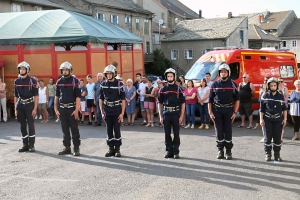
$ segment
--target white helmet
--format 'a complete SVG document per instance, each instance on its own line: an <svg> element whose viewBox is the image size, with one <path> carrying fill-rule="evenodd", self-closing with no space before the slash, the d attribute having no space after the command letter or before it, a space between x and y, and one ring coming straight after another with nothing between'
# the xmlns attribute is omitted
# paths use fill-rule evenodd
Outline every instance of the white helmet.
<svg viewBox="0 0 300 200"><path fill-rule="evenodd" d="M279 83L278 79L273 77L272 77L268 79L267 84L268 88L270 88L269 84L273 82L275 82L277 84L277 88L278 90Z"/></svg>
<svg viewBox="0 0 300 200"><path fill-rule="evenodd" d="M177 74L175 70L172 68L170 68L166 70L164 74L167 81L167 74L169 73L173 73L174 75L174 80L176 80L176 74Z"/></svg>
<svg viewBox="0 0 300 200"><path fill-rule="evenodd" d="M61 64L59 69L61 70L61 74L62 74L62 70L64 69L68 69L70 72L71 75L72 73L72 64L67 61L66 61Z"/></svg>
<svg viewBox="0 0 300 200"><path fill-rule="evenodd" d="M27 71L26 74L30 72L30 66L27 62L23 61L24 62L19 63L17 67L19 73L20 75L20 68L22 67L26 68Z"/></svg>
<svg viewBox="0 0 300 200"><path fill-rule="evenodd" d="M225 63L224 63L220 65L219 68L219 77L220 75L221 70L223 70L224 69L228 71L228 77L230 77L231 73L231 71L229 65L228 65Z"/></svg>
<svg viewBox="0 0 300 200"><path fill-rule="evenodd" d="M103 74L106 76L104 77L107 77L107 73L112 73L114 78L115 76L116 78L117 72L116 71L116 67L113 65L107 65L109 66L105 67Z"/></svg>

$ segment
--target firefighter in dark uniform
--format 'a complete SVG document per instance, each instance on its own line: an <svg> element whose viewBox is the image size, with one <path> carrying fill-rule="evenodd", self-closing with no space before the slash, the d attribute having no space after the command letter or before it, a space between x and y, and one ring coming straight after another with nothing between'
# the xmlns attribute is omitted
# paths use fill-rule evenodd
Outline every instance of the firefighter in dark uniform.
<svg viewBox="0 0 300 200"><path fill-rule="evenodd" d="M281 135L283 127L285 127L287 119L287 110L284 96L278 91L279 83L276 78L270 78L267 82L268 91L262 95L260 106L260 123L263 128L264 126L264 149L266 154L265 159L267 161L271 161L271 154L272 146L271 142L273 138L274 161L282 161L280 155L281 145Z"/></svg>
<svg viewBox="0 0 300 200"><path fill-rule="evenodd" d="M23 147L19 149L19 152L26 152L24 151L35 152L34 142L35 144L35 133L34 118L36 114L38 103L38 86L37 81L28 75L30 72L30 65L25 62L21 62L17 67L19 73L19 77L15 81L14 101L15 103L15 114L17 117L20 124L21 132L22 133ZM27 132L27 124L29 129Z"/></svg>
<svg viewBox="0 0 300 200"><path fill-rule="evenodd" d="M216 133L218 153L218 159L224 159L224 147L226 148L226 152L225 157L226 160L232 160L232 155L231 150L233 146L232 139L232 124L236 117L237 112L239 108L239 93L237 84L229 77L231 73L230 68L227 64L224 63L219 66L219 75L220 79L216 81L212 84L209 99L208 110L209 108L209 114L211 118L214 122L215 131Z"/></svg>
<svg viewBox="0 0 300 200"><path fill-rule="evenodd" d="M79 88L79 80L72 75L72 66L69 62L65 62L60 65L60 69L62 76L57 82L56 85L55 108L55 112L60 119L63 135L63 144L65 147L62 151L58 153L60 155L71 154L71 142L70 129L72 133L72 138L74 147L74 151L73 156L80 156L80 148L79 150L80 142L80 135L78 127L78 114L80 106L80 102L81 92Z"/></svg>
<svg viewBox="0 0 300 200"><path fill-rule="evenodd" d="M165 138L165 142L167 154L166 153L165 158L171 158L178 159L179 157L180 136L179 135L180 124L182 123L184 117L185 107L185 98L182 90L179 86L175 84L176 76L176 70L170 68L165 71L164 75L168 82L169 83L160 89L158 97L159 105L159 111L160 123L164 125ZM171 129L173 129L174 137L172 141L171 133Z"/></svg>
<svg viewBox="0 0 300 200"><path fill-rule="evenodd" d="M105 155L105 157L109 157L113 156L117 157L121 157L120 148L122 141L120 128L120 124L123 119L126 104L125 103L125 93L123 87L123 83L119 81L115 78L116 76L116 67L112 65L108 65L104 70L104 74L107 79L101 83L100 94L100 99L99 104L102 115L102 118L106 121L107 137L107 144L109 147L109 151Z"/></svg>

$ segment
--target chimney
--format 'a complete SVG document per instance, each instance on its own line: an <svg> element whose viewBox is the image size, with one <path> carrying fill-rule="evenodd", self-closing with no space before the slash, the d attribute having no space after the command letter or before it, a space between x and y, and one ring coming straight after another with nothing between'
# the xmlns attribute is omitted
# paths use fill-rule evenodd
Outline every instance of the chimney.
<svg viewBox="0 0 300 200"><path fill-rule="evenodd" d="M232 12L229 12L228 15L228 19L232 18Z"/></svg>
<svg viewBox="0 0 300 200"><path fill-rule="evenodd" d="M202 10L200 8L199 13L199 19L203 18L202 17Z"/></svg>
<svg viewBox="0 0 300 200"><path fill-rule="evenodd" d="M258 17L258 24L260 24L262 20L261 19L261 14L259 14Z"/></svg>
<svg viewBox="0 0 300 200"><path fill-rule="evenodd" d="M264 14L261 14L261 22L264 22Z"/></svg>

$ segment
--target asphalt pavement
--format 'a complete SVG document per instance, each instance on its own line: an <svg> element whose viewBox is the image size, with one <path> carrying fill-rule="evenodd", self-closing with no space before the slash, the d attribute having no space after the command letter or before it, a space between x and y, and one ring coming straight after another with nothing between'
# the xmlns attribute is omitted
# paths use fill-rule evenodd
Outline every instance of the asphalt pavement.
<svg viewBox="0 0 300 200"><path fill-rule="evenodd" d="M121 127L123 142L121 148L122 158L105 158L104 155L108 149L106 145L106 131L104 126L98 127L85 125L80 127L81 141L81 157L75 157L70 155L64 156L57 155L58 151L63 150L61 126L53 120L46 124L42 124L39 120L35 120L36 130L36 153L18 153L18 149L22 146L19 125L16 121L0 124L0 200L20 199L24 200L57 199L117 199L127 200L182 199L244 199L300 200L300 156L299 152L300 142L290 140L293 136L293 127L289 125L285 128L285 133L281 155L283 162L264 162L264 155L263 144L259 142L262 137L261 129L253 130L237 127L240 123L239 118L233 125L233 160L216 160L217 151L213 127L208 130L199 130L197 125L195 129L181 129L180 159L164 159L165 150L163 129L158 127L145 127L140 125L141 118L132 126Z"/></svg>

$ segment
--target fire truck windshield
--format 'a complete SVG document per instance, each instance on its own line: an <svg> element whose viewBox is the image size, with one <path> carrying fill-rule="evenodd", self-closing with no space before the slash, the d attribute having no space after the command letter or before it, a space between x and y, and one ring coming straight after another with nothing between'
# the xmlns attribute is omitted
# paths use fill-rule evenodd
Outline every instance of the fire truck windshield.
<svg viewBox="0 0 300 200"><path fill-rule="evenodd" d="M203 78L205 78L206 73L208 73L208 71L211 75L211 80L214 80L218 75L218 67L223 63L221 62L196 62L191 68L188 72L185 77L188 80L199 80Z"/></svg>

